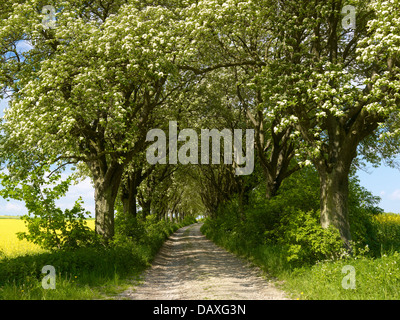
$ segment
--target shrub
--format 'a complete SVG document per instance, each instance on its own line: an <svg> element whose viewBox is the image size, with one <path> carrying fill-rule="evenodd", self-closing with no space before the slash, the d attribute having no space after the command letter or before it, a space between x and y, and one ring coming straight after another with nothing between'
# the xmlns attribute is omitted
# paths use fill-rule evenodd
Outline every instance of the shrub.
<svg viewBox="0 0 400 320"><path fill-rule="evenodd" d="M258 246L282 247L279 252L285 256L292 266L297 266L303 263L311 264L321 260L340 258L344 253L342 241L337 230L333 228L323 229L320 224L319 207L319 178L315 170L311 168L304 168L291 176L284 181L277 195L270 199L265 199L265 187L262 183L250 193L250 203L245 208L245 216L240 216L236 197L220 206L212 219L208 219L203 227L205 234L218 243L235 252L243 254L248 250L252 250ZM369 254L376 255L379 247L376 227L372 217L382 211L378 206L379 199L359 185L359 181L353 176L350 180L349 211L349 220L353 239L354 252L362 252L367 245L371 249Z"/></svg>
<svg viewBox="0 0 400 320"><path fill-rule="evenodd" d="M294 263L295 265L310 264L320 260L335 259L339 258L343 251L343 244L338 230L334 228L322 228L319 219L319 212L312 211L304 212L300 210L296 211L283 217L281 221L280 232L281 236L277 240L278 243L287 248L287 260Z"/></svg>
<svg viewBox="0 0 400 320"><path fill-rule="evenodd" d="M89 215L82 206L82 203L79 199L71 210L67 209L64 212L60 209L54 206L48 207L48 210L32 215L25 215L20 218L26 221L28 232L20 232L16 234L20 240L25 239L38 245L44 249L52 250L61 249L75 249L79 247L85 247L94 245L99 243L94 231L87 226L85 215Z"/></svg>
<svg viewBox="0 0 400 320"><path fill-rule="evenodd" d="M146 232L144 224L140 220L133 216L129 216L127 217L121 214L117 214L115 220L115 234L114 241L123 243L125 241L132 241L137 243L141 241L144 236Z"/></svg>
<svg viewBox="0 0 400 320"><path fill-rule="evenodd" d="M99 241L94 232L86 225L85 216L89 214L82 206L83 202L81 198L78 199L71 210L67 209L63 211L55 205L55 201L66 194L70 185L73 180L73 176L69 176L66 180L61 180L61 172L57 171L49 175L45 172L51 171L49 165L36 168L31 172L29 176L25 176L21 181L5 174L0 174L1 183L4 187L0 192L0 196L7 198L12 198L20 201L24 201L29 213L21 218L26 221L28 232L23 232L18 234L18 239L25 239L38 245L44 249L52 250L61 249L76 249L76 248L95 244Z"/></svg>
<svg viewBox="0 0 400 320"><path fill-rule="evenodd" d="M382 212L383 211L378 205L380 198L373 195L359 184L359 180L355 177L350 180L349 191L349 219L352 238L355 250L359 250L367 246L369 247L371 255L376 257L380 255L380 246L379 241L377 238L377 230L374 221L374 216Z"/></svg>

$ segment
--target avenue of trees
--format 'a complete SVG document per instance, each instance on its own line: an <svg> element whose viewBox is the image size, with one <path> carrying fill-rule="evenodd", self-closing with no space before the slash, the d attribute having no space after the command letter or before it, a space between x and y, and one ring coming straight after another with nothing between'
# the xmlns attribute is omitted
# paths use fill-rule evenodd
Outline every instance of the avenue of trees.
<svg viewBox="0 0 400 320"><path fill-rule="evenodd" d="M72 181L88 175L92 180L95 191L95 231L107 242L114 237L114 218L116 207L127 217L136 216L140 205L142 215L154 215L159 219L201 215L216 216L218 207L234 197L238 199L240 213L244 216L250 193L262 183L265 187L264 198L273 199L286 179L307 167L312 167L319 177L320 223L324 229L332 227L338 230L345 247L349 248L352 237L349 221L349 176L354 167L367 162L396 165L393 160L398 151L400 94L400 0L357 0L346 2L339 0L218 0L188 1L73 0L44 2L40 0L1 1L0 12L0 86L2 98L10 97L9 107L1 124L0 157L4 169L2 183L9 197L23 197L16 190L18 184L42 186L68 168L76 168ZM150 129L159 128L168 133L169 121L177 121L178 129L190 128L198 132L202 129L254 129L255 168L251 175L234 175L238 163L226 164L148 164L145 152L152 143L145 138ZM55 26L44 28L45 4L55 7ZM346 4L356 10L351 24L346 24L347 15L341 11ZM23 52L18 48L24 41L32 47ZM62 194L66 189L61 187L53 191Z"/></svg>

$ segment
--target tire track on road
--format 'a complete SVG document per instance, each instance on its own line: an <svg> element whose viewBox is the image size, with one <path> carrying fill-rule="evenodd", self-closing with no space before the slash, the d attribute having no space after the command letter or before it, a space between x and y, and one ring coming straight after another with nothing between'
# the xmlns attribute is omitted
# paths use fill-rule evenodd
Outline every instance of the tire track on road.
<svg viewBox="0 0 400 320"><path fill-rule="evenodd" d="M177 230L164 244L157 255L150 269L145 272L143 284L130 288L118 296L123 299L144 300L204 300L208 299L217 300L256 300L287 299L285 293L274 286L273 282L263 278L259 269L255 267L250 267L248 263L219 247L205 237L200 231L201 223L197 223Z"/></svg>

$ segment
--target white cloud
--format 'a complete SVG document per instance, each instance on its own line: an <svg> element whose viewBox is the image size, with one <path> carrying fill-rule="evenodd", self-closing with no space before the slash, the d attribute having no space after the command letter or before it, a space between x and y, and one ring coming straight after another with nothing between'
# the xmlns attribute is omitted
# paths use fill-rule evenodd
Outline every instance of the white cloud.
<svg viewBox="0 0 400 320"><path fill-rule="evenodd" d="M24 52L28 51L34 48L28 41L24 40L23 40L19 42L18 42L17 46L19 50L19 51Z"/></svg>
<svg viewBox="0 0 400 320"><path fill-rule="evenodd" d="M0 214L3 215L23 215L28 213L27 209L25 207L23 202L17 201L1 201L4 202L0 204Z"/></svg>
<svg viewBox="0 0 400 320"><path fill-rule="evenodd" d="M70 186L69 190L63 198L59 199L56 203L62 210L67 209L65 208L71 209L78 198L81 197L84 202L84 206L85 210L90 211L94 215L94 189L89 178L88 178L75 185Z"/></svg>
<svg viewBox="0 0 400 320"><path fill-rule="evenodd" d="M389 194L388 198L391 200L400 200L400 189L397 189L394 191L390 194Z"/></svg>
<svg viewBox="0 0 400 320"><path fill-rule="evenodd" d="M94 189L90 180L88 178L84 180L75 185L71 185L67 194L69 194L72 196L80 196L78 195L85 196L93 196L94 198Z"/></svg>

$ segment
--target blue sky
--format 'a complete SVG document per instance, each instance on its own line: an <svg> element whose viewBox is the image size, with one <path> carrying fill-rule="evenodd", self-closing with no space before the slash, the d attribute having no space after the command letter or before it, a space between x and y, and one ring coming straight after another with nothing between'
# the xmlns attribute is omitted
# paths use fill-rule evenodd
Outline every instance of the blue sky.
<svg viewBox="0 0 400 320"><path fill-rule="evenodd" d="M368 173L362 171L358 171L357 174L360 180L360 184L375 195L381 197L381 201L379 206L385 210L385 212L389 212L400 213L400 170L391 168L383 165L377 168L368 168Z"/></svg>
<svg viewBox="0 0 400 320"><path fill-rule="evenodd" d="M368 167L367 172L359 170L357 174L360 180L360 184L375 195L381 197L380 207L384 209L387 212L391 212L400 213L400 171L383 165L377 168ZM70 190L64 198L58 201L58 205L63 209L72 207L76 199L81 196L85 204L84 208L94 214L94 191L89 178L77 184L70 187ZM0 215L21 215L27 213L23 203L18 201L7 201L1 198L0 199ZM3 117L3 111L7 104L6 100L0 100L0 117Z"/></svg>

